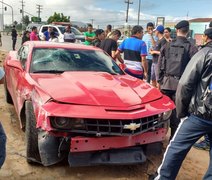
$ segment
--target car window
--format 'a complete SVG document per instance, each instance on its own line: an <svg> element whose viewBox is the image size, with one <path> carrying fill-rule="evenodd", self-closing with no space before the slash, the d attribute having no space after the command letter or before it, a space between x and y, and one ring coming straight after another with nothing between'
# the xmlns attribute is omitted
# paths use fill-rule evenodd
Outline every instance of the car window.
<svg viewBox="0 0 212 180"><path fill-rule="evenodd" d="M59 33L57 29L58 28L53 27L53 31L57 34L59 35Z"/></svg>
<svg viewBox="0 0 212 180"><path fill-rule="evenodd" d="M21 46L23 47L19 50L18 54L20 62L23 68L24 70L25 68L25 63L26 63L29 51L29 47L27 46Z"/></svg>
<svg viewBox="0 0 212 180"><path fill-rule="evenodd" d="M63 26L59 27L58 27L62 34L64 34L65 30L65 27Z"/></svg>
<svg viewBox="0 0 212 180"><path fill-rule="evenodd" d="M41 48L37 48L33 50L30 72L35 73L43 72L44 73L58 72L71 71L90 71L107 72L111 74L123 74L122 70L119 67L110 56L106 55L103 51L88 50L84 50L80 49L81 50L60 49L46 48L45 49Z"/></svg>
<svg viewBox="0 0 212 180"><path fill-rule="evenodd" d="M82 34L79 30L72 27L71 26L71 31L76 35L82 35Z"/></svg>
<svg viewBox="0 0 212 180"><path fill-rule="evenodd" d="M43 33L48 30L48 27L42 27L42 33Z"/></svg>

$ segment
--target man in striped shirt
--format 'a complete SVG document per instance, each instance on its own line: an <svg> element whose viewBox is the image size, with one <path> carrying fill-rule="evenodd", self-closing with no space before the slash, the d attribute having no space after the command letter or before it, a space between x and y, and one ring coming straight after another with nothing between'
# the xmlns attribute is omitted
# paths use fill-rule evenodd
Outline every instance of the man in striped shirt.
<svg viewBox="0 0 212 180"><path fill-rule="evenodd" d="M125 72L134 77L141 79L145 78L147 75L147 61L146 63L147 48L145 43L142 39L143 33L143 28L140 26L134 26L132 30L132 35L131 37L124 40L118 48L116 55L123 52L124 54L124 63L126 66Z"/></svg>

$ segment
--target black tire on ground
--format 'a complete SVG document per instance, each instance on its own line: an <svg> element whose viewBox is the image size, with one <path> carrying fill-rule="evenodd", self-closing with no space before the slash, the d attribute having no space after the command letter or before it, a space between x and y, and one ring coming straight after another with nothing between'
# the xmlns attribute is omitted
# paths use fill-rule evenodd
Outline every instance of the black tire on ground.
<svg viewBox="0 0 212 180"><path fill-rule="evenodd" d="M13 101L11 96L7 88L6 80L5 78L4 84L5 94L6 102L10 104L13 104Z"/></svg>
<svg viewBox="0 0 212 180"><path fill-rule="evenodd" d="M38 131L36 128L36 120L33 108L32 103L31 101L27 101L26 104L26 108L25 112L26 116L26 127L25 132L26 150L26 154L27 162L30 163L40 163L40 156L38 146Z"/></svg>

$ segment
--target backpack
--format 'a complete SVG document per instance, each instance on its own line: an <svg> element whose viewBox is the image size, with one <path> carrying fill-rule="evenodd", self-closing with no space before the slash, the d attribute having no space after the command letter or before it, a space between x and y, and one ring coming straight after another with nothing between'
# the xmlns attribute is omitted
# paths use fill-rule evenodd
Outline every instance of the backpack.
<svg viewBox="0 0 212 180"><path fill-rule="evenodd" d="M175 40L167 44L165 56L165 75L168 76L172 76L177 78L180 79L190 59L189 51L191 46L191 43L188 41L187 40L184 44L180 44Z"/></svg>

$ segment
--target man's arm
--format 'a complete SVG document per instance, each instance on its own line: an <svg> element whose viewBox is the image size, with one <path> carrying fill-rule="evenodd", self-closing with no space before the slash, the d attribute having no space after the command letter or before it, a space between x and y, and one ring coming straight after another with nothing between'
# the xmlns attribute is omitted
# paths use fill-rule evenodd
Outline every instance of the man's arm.
<svg viewBox="0 0 212 180"><path fill-rule="evenodd" d="M200 52L201 53L197 53L190 61L186 67L186 68L179 82L176 94L176 105L177 115L180 119L181 118L188 116L188 112L189 106L192 96L194 92L197 88L197 86L200 81L202 75L203 65L204 67L205 54Z"/></svg>
<svg viewBox="0 0 212 180"><path fill-rule="evenodd" d="M95 40L96 36L92 37L90 37L86 34L88 33L84 33L85 37L85 40L91 42L94 40Z"/></svg>
<svg viewBox="0 0 212 180"><path fill-rule="evenodd" d="M147 66L146 56L142 55L141 56L141 60L142 66L144 69L144 76L147 77L147 70L148 64Z"/></svg>

